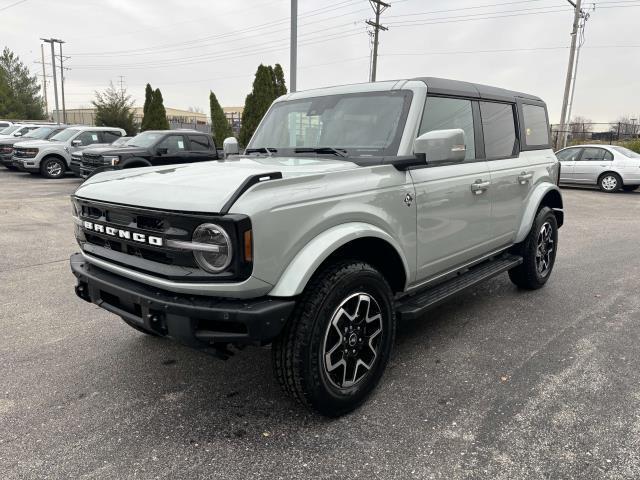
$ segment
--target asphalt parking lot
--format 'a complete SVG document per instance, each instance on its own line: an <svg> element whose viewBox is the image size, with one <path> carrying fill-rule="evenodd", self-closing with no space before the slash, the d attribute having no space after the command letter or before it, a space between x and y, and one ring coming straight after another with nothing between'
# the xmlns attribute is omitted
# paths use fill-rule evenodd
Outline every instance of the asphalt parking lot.
<svg viewBox="0 0 640 480"><path fill-rule="evenodd" d="M432 312L421 321L401 324L391 365L376 393L359 411L337 420L322 419L302 410L281 394L270 369L270 351L266 348L249 348L225 362L176 344L137 333L114 316L75 297L67 257L76 250L68 197L80 182L72 178L53 181L1 169L0 178L0 472L1 479L60 478L218 478L222 479L359 478L401 479L638 478L640 474L640 193L607 195L590 189L564 189L566 222L560 233L559 252L553 277L544 289L534 292L519 292L504 274Z"/></svg>

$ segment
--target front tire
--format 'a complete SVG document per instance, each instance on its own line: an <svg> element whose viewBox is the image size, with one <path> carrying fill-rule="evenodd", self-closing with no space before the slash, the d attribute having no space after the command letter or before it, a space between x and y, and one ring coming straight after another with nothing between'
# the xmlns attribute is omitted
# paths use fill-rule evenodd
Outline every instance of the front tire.
<svg viewBox="0 0 640 480"><path fill-rule="evenodd" d="M608 193L614 193L618 191L623 187L623 183L621 178L617 173L608 173L602 174L598 180L598 185L601 191Z"/></svg>
<svg viewBox="0 0 640 480"><path fill-rule="evenodd" d="M272 345L272 361L275 373L284 392L306 407L328 417L336 417L354 410L365 400L378 383L387 365L395 336L395 315L392 292L384 277L369 264L357 261L347 261L330 265L311 280L297 303L296 308L283 331Z"/></svg>
<svg viewBox="0 0 640 480"><path fill-rule="evenodd" d="M66 167L64 160L56 157L50 157L44 159L41 165L41 173L45 178L54 179L58 179L63 177L65 173Z"/></svg>
<svg viewBox="0 0 640 480"><path fill-rule="evenodd" d="M509 276L512 282L520 288L532 290L538 289L544 286L549 278L553 269L557 252L558 236L557 220L551 208L544 207L539 210L535 218L531 229L525 240L513 249L514 253L523 257L523 263L509 271Z"/></svg>

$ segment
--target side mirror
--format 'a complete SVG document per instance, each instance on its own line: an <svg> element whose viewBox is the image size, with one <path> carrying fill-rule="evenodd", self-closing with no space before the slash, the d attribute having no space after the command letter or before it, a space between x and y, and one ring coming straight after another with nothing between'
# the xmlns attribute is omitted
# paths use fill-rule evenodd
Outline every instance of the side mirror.
<svg viewBox="0 0 640 480"><path fill-rule="evenodd" d="M156 149L156 153L159 155L166 155L168 152L168 148L163 148L161 147Z"/></svg>
<svg viewBox="0 0 640 480"><path fill-rule="evenodd" d="M15 135L13 136L17 137L21 137L23 135L22 132L17 132L13 134Z"/></svg>
<svg viewBox="0 0 640 480"><path fill-rule="evenodd" d="M225 157L231 155L235 155L239 154L239 145L237 139L234 137L227 137L223 142L223 149Z"/></svg>
<svg viewBox="0 0 640 480"><path fill-rule="evenodd" d="M424 155L428 164L452 162L461 162L465 159L466 151L464 130L460 129L449 129L445 130L436 130L425 133L414 140L414 153L417 155Z"/></svg>
<svg viewBox="0 0 640 480"><path fill-rule="evenodd" d="M75 147L82 146L82 141L80 140L73 140L71 143L72 146Z"/></svg>

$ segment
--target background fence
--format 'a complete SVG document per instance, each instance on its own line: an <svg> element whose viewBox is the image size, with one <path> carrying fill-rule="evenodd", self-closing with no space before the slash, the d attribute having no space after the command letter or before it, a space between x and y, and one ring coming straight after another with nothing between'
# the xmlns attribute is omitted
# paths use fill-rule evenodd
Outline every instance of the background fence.
<svg viewBox="0 0 640 480"><path fill-rule="evenodd" d="M615 122L611 123L572 123L567 125L565 129L560 128L563 126L556 124L551 126L552 142L555 151L562 148L563 136L566 136L566 146L587 143L596 143L615 144L628 142L640 138L640 125L636 123L630 123Z"/></svg>

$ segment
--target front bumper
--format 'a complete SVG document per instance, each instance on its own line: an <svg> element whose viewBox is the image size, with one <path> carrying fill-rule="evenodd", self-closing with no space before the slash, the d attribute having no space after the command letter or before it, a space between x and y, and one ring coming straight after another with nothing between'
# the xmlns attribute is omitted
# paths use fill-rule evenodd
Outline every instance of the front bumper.
<svg viewBox="0 0 640 480"><path fill-rule="evenodd" d="M165 291L113 274L88 263L80 253L70 256L71 271L77 278L76 294L84 300L93 303L146 329L196 348L202 348L215 344L231 343L236 344L264 344L276 339L294 308L295 300L264 297L252 299L229 299L214 297L193 296Z"/></svg>
<svg viewBox="0 0 640 480"><path fill-rule="evenodd" d="M13 156L12 159L12 165L22 171L27 172L39 172L39 163L33 158L20 158Z"/></svg>
<svg viewBox="0 0 640 480"><path fill-rule="evenodd" d="M11 153L7 154L0 154L0 163L5 166L8 167L13 167L12 162L13 162Z"/></svg>

